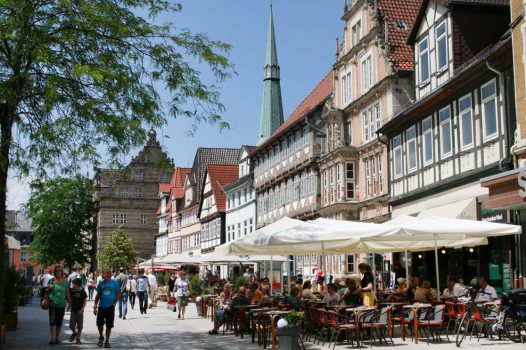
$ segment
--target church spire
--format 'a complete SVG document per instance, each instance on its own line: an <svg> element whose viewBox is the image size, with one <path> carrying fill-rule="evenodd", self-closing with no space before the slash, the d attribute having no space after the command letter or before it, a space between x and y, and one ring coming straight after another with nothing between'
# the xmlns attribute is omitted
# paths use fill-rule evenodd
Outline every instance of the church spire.
<svg viewBox="0 0 526 350"><path fill-rule="evenodd" d="M267 43L266 57L264 69L264 82L260 121L260 125L257 145L262 143L284 122L280 83L280 68L278 64L272 8L272 4L270 8L269 25Z"/></svg>

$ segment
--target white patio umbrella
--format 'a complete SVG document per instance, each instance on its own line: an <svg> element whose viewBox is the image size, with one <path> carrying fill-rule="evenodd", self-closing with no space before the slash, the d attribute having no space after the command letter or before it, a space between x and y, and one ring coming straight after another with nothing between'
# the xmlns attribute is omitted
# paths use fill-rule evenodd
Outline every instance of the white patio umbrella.
<svg viewBox="0 0 526 350"><path fill-rule="evenodd" d="M155 259L155 263L166 264L198 264L202 262L202 261L201 257L195 257L183 254L168 254L168 255L158 258Z"/></svg>
<svg viewBox="0 0 526 350"><path fill-rule="evenodd" d="M234 264L245 263L250 263L268 261L286 262L288 259L282 256L258 255L222 255L213 253L213 254L204 255L200 257L202 262L208 263L221 264L219 263L227 264L236 263Z"/></svg>

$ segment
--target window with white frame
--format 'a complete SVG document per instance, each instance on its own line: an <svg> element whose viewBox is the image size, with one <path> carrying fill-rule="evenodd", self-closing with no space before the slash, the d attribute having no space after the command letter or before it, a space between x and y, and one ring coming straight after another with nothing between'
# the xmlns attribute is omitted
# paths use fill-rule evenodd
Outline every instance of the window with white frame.
<svg viewBox="0 0 526 350"><path fill-rule="evenodd" d="M346 165L346 199L349 200L353 200L355 197L355 186L354 166L354 162L347 162Z"/></svg>
<svg viewBox="0 0 526 350"><path fill-rule="evenodd" d="M461 142L461 147L463 150L473 147L473 126L472 105L472 101L471 94L469 94L459 99L459 111Z"/></svg>
<svg viewBox="0 0 526 350"><path fill-rule="evenodd" d="M370 160L372 171L371 170L372 176L372 194L375 195L377 194L377 184L376 179L377 181L377 175L376 171L377 169L376 164L376 160L374 156L370 158Z"/></svg>
<svg viewBox="0 0 526 350"><path fill-rule="evenodd" d="M334 169L332 166L329 170L330 181L329 194L329 199L330 203L334 203Z"/></svg>
<svg viewBox="0 0 526 350"><path fill-rule="evenodd" d="M448 53L447 46L448 48L447 39L447 27L446 20L444 19L439 23L437 24L436 29L435 38L436 36L436 49L437 71L439 72L443 70L447 69L448 63Z"/></svg>
<svg viewBox="0 0 526 350"><path fill-rule="evenodd" d="M433 148L432 117L430 116L423 120L421 124L422 130L422 135L423 141L422 139L423 151L423 159L424 165L430 164L433 160Z"/></svg>
<svg viewBox="0 0 526 350"><path fill-rule="evenodd" d="M344 127L344 135L345 143L348 147L349 146L352 144L352 123L350 119L349 121L345 122Z"/></svg>
<svg viewBox="0 0 526 350"><path fill-rule="evenodd" d="M342 164L340 163L339 162L336 166L336 172L337 184L336 191L337 201L341 201L341 190L343 185L342 180Z"/></svg>
<svg viewBox="0 0 526 350"><path fill-rule="evenodd" d="M496 85L495 78L489 82L485 84L481 87L481 93L483 124L483 128L484 142L497 136L498 126L497 114L496 95Z"/></svg>
<svg viewBox="0 0 526 350"><path fill-rule="evenodd" d="M361 37L361 20L359 20L352 26L351 31L351 36L352 34L351 42L353 47L360 41Z"/></svg>
<svg viewBox="0 0 526 350"><path fill-rule="evenodd" d="M451 123L451 113L450 106L447 106L439 111L440 132L441 154L442 159L452 155L452 146Z"/></svg>
<svg viewBox="0 0 526 350"><path fill-rule="evenodd" d="M113 214L112 217L112 224L119 224L119 214Z"/></svg>
<svg viewBox="0 0 526 350"><path fill-rule="evenodd" d="M379 102L373 106L373 110L375 121L375 129L373 134L372 137L373 139L376 135L375 134L377 130L379 130L381 126L381 118Z"/></svg>
<svg viewBox="0 0 526 350"><path fill-rule="evenodd" d="M342 100L344 104L345 105L351 101L352 95L352 79L351 72L347 72L349 73L344 74L342 78Z"/></svg>
<svg viewBox="0 0 526 350"><path fill-rule="evenodd" d="M381 154L377 154L378 174L378 184L379 194L383 194L384 190L383 187L383 163L382 154L380 153Z"/></svg>
<svg viewBox="0 0 526 350"><path fill-rule="evenodd" d="M365 167L366 183L366 192L367 196L370 196L371 194L371 179L370 174L371 176L370 162L369 158L365 158L364 163Z"/></svg>
<svg viewBox="0 0 526 350"><path fill-rule="evenodd" d="M127 215L125 214L121 214L120 217L120 223L122 224L126 224L127 222Z"/></svg>
<svg viewBox="0 0 526 350"><path fill-rule="evenodd" d="M362 61L361 68L361 88L362 93L368 90L372 85L373 80L372 78L373 74L372 69L372 59L370 55Z"/></svg>
<svg viewBox="0 0 526 350"><path fill-rule="evenodd" d="M122 187L121 190L120 197L123 198L128 198L128 188L126 187Z"/></svg>
<svg viewBox="0 0 526 350"><path fill-rule="evenodd" d="M328 190L328 171L326 168L323 173L323 191L324 203L327 204L329 203Z"/></svg>
<svg viewBox="0 0 526 350"><path fill-rule="evenodd" d="M402 144L401 135L399 135L393 138L393 167L394 177L397 178L401 176L402 176Z"/></svg>
<svg viewBox="0 0 526 350"><path fill-rule="evenodd" d="M141 214L140 217L140 224L145 225L147 222L147 218L145 214Z"/></svg>
<svg viewBox="0 0 526 350"><path fill-rule="evenodd" d="M430 78L430 73L429 50L429 42L427 37L426 37L420 41L418 45L419 63L420 71L419 69L420 75L420 85L428 82Z"/></svg>
<svg viewBox="0 0 526 350"><path fill-rule="evenodd" d="M417 154L416 131L416 127L414 126L406 130L407 153L408 169L409 172L416 170L417 166Z"/></svg>
<svg viewBox="0 0 526 350"><path fill-rule="evenodd" d="M363 138L364 142L367 142L369 139L369 126L370 128L369 122L370 120L368 115L367 110L363 112Z"/></svg>

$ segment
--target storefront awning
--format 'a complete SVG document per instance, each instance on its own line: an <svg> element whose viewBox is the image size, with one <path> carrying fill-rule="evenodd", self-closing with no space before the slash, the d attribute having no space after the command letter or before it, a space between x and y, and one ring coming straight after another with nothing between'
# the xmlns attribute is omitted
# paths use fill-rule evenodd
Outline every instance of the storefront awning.
<svg viewBox="0 0 526 350"><path fill-rule="evenodd" d="M476 198L471 198L469 199L463 200L427 209L422 210L417 216L418 218L439 217L458 219L477 220L477 202Z"/></svg>

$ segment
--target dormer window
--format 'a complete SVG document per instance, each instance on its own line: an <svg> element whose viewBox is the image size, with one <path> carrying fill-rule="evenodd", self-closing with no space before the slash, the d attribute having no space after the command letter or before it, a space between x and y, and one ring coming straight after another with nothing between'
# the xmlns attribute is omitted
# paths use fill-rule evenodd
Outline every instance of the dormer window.
<svg viewBox="0 0 526 350"><path fill-rule="evenodd" d="M420 84L424 84L428 82L430 78L430 73L429 50L429 42L426 36L418 45L419 58L420 74Z"/></svg>

